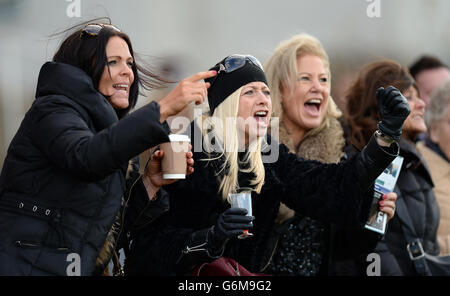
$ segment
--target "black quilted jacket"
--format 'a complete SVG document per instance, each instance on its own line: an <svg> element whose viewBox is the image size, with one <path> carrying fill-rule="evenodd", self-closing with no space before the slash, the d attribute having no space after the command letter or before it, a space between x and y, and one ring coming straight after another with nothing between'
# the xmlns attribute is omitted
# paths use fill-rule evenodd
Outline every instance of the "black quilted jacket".
<svg viewBox="0 0 450 296"><path fill-rule="evenodd" d="M104 97L94 88L91 78L80 69L69 65L49 62L43 65L40 73L35 101L23 120L17 133L11 142L0 177L0 275L66 275L68 269L76 273L78 268L69 266L78 257L80 275L92 275L95 262L120 206L122 196L126 188L125 174L129 159L151 147L168 140L167 131L160 122L159 104L152 103L130 114L119 121L115 111Z"/></svg>

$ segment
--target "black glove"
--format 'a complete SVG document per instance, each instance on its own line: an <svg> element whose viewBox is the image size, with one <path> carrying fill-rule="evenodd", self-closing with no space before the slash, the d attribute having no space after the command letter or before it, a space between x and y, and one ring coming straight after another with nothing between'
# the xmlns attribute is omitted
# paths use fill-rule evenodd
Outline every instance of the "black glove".
<svg viewBox="0 0 450 296"><path fill-rule="evenodd" d="M403 123L410 113L410 108L406 98L403 96L399 90L392 86L385 89L382 87L379 88L376 93L376 97L378 102L378 108L381 120L378 124L378 129L384 134L396 141L399 141L402 133Z"/></svg>
<svg viewBox="0 0 450 296"><path fill-rule="evenodd" d="M224 212L220 215L215 226L211 228L207 235L208 237L208 248L212 253L216 254L221 251L226 243L230 238L234 238L243 233L243 230L250 229L253 227L252 221L254 220L254 216L246 216L247 210L243 208L229 208Z"/></svg>

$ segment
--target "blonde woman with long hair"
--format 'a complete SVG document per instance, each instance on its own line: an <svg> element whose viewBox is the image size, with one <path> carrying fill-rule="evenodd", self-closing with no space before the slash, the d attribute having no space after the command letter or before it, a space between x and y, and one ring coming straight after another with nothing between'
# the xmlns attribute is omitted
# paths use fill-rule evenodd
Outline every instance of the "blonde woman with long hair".
<svg viewBox="0 0 450 296"><path fill-rule="evenodd" d="M316 160L326 163L339 163L344 156L345 141L342 128L338 120L342 114L330 96L331 76L330 65L328 56L319 40L309 34L298 34L279 44L265 66L272 99L274 116L280 117L280 142L286 145L290 151L305 159ZM339 274L337 260L347 259L346 268L357 274L363 263L355 260L361 254L368 254L374 249L379 237L364 229L347 230L336 232L336 227L295 213L282 203L277 219L279 236L274 237L276 247L267 271L276 274L302 275ZM396 193L389 193L383 210L391 219L394 214Z"/></svg>
<svg viewBox="0 0 450 296"><path fill-rule="evenodd" d="M252 272L260 272L268 262L272 249L270 238L281 201L298 212L314 218L349 226L357 225L365 221L371 201L364 193L371 188L374 180L397 155L398 146L376 137L355 157L343 164L322 164L316 161L307 161L289 152L285 145L280 145L266 133L271 119L272 105L269 87L261 64L255 57L246 55L230 55L210 69L218 72L216 79L206 79L211 86L208 90L209 114L192 122L189 130L191 136L196 167L193 174L173 185L164 186L170 197L170 210L163 216L134 235L130 255L127 260L126 269L127 274L190 274L196 266L223 256L232 258ZM396 103L382 109L383 126L388 126L391 131L396 131L400 128L399 124L384 120L387 114L402 117L409 112L403 96L395 96ZM242 208L231 208L227 195L244 189L251 191L253 216L247 216L247 210ZM237 239L247 229L255 236L245 239Z"/></svg>

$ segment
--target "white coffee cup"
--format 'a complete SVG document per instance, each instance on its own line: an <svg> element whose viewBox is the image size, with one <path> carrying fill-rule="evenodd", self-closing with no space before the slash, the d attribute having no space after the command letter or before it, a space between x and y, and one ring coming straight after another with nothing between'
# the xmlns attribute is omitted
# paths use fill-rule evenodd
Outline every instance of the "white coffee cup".
<svg viewBox="0 0 450 296"><path fill-rule="evenodd" d="M170 142L163 143L159 146L164 152L161 165L164 179L185 179L187 166L186 159L186 154L189 150L190 139L187 135L171 134L169 136Z"/></svg>

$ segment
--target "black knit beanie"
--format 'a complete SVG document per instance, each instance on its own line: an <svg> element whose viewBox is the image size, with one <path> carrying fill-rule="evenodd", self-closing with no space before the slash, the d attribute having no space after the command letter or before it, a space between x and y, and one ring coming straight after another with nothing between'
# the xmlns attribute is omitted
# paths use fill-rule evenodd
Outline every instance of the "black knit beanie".
<svg viewBox="0 0 450 296"><path fill-rule="evenodd" d="M241 87L249 83L258 81L263 82L268 85L264 71L259 67L247 60L245 65L243 67L229 73L223 71L219 73L214 77L205 79L205 82L209 82L211 85L208 90L208 99L211 116L214 112L215 108L219 105L234 92ZM214 70L219 71L220 67L220 64L224 64L226 58L208 70Z"/></svg>

